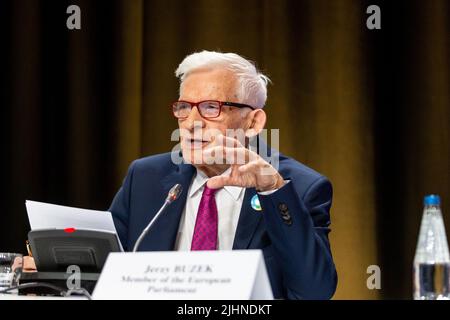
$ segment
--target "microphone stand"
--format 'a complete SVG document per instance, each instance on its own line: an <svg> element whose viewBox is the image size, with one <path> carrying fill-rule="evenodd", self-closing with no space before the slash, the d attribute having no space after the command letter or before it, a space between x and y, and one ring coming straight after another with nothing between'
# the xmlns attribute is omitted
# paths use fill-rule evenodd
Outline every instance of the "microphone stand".
<svg viewBox="0 0 450 320"><path fill-rule="evenodd" d="M182 188L180 184L178 184L173 187L170 190L167 198L162 206L150 222L142 232L138 238L133 248L132 252L137 252L138 249L141 243L152 227L161 214L165 211L169 204L176 200L180 194L182 190Z"/></svg>

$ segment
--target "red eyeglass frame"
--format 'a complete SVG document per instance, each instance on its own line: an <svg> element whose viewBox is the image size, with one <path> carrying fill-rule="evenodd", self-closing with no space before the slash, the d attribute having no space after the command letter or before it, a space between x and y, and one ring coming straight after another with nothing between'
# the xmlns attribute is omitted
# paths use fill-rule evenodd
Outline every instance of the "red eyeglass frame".
<svg viewBox="0 0 450 320"><path fill-rule="evenodd" d="M179 117L175 116L175 112L173 109L176 103L181 102L188 103L191 107L191 112L194 107L196 107L199 111L199 113L203 118L208 119L212 119L216 118L220 116L222 110L222 106L233 106L239 108L249 108L253 110L257 109L256 108L249 105L240 103L224 101L214 100L205 100L197 102L192 102L184 100L178 100L174 102L173 102L171 108L172 106L172 112L173 114L176 119L185 119L189 116L185 117ZM219 112L217 116L213 117L204 117L198 107L199 104L203 103L205 102L217 102L219 105Z"/></svg>

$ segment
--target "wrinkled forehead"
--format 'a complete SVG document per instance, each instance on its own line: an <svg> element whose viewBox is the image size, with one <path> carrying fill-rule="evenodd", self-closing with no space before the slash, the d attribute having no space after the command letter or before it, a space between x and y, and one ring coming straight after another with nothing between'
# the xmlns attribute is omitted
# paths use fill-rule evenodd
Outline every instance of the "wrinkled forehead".
<svg viewBox="0 0 450 320"><path fill-rule="evenodd" d="M184 80L180 88L180 100L185 100L195 102L206 100L233 101L237 103L237 82L236 77L232 71L225 69L203 69L191 72Z"/></svg>

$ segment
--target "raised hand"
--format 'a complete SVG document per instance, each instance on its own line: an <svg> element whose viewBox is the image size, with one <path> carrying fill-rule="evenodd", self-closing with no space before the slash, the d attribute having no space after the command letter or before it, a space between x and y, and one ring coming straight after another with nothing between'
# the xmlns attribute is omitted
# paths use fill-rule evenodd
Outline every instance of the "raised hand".
<svg viewBox="0 0 450 320"><path fill-rule="evenodd" d="M254 187L259 192L274 190L280 188L284 185L284 180L277 170L256 153L246 148L236 139L220 135L215 138L215 144L203 151L203 160L208 163L219 162L230 164L232 169L230 176L214 176L207 181L207 186L214 189L221 188L225 186L238 186L246 188Z"/></svg>

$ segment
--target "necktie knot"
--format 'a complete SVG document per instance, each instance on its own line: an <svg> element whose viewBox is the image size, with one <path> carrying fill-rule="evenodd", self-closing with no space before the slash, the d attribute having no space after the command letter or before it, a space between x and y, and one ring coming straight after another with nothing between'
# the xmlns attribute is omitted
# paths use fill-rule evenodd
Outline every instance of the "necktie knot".
<svg viewBox="0 0 450 320"><path fill-rule="evenodd" d="M204 187L203 194L207 196L210 196L215 195L215 194L218 189L212 189L208 187L207 186L205 183Z"/></svg>

